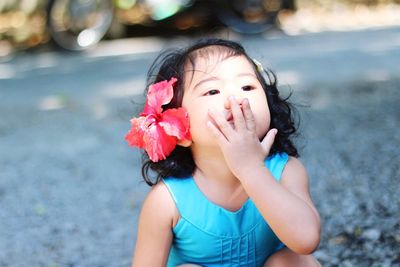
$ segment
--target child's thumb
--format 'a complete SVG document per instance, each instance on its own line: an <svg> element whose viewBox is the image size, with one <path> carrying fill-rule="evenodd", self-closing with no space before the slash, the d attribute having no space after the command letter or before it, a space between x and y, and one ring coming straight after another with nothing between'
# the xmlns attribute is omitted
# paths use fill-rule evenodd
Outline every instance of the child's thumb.
<svg viewBox="0 0 400 267"><path fill-rule="evenodd" d="M268 154L274 142L276 134L277 134L278 130L274 128L269 130L264 138L261 143L262 146L264 150Z"/></svg>

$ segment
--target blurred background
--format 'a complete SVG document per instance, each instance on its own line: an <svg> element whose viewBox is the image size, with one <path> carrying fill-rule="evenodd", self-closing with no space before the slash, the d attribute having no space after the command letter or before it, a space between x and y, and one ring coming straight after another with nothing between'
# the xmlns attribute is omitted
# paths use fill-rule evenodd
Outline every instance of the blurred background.
<svg viewBox="0 0 400 267"><path fill-rule="evenodd" d="M72 50L83 50L97 43L102 39L114 39L147 35L158 35L185 34L202 31L206 28L223 26L228 27L234 31L245 34L266 32L274 27L283 30L289 34L296 34L302 32L312 32L324 30L347 30L357 28L399 25L399 0L345 0L337 1L305 0L233 1L179 0L28 0L0 0L0 56L4 56L16 50L37 47L51 42L57 46Z"/></svg>
<svg viewBox="0 0 400 267"><path fill-rule="evenodd" d="M103 38L113 39L143 35L159 34L170 35L174 33L185 34L201 28L216 26L220 24L227 26L239 32L252 33L264 32L278 21L279 12L283 10L295 10L294 0L246 1L231 1L157 0L31 0L1 0L5 2L0 7L2 14L1 32L4 46L3 50L8 53L13 47L22 48L33 47L47 43L51 40L57 45L63 48L73 50L82 50L95 44Z"/></svg>
<svg viewBox="0 0 400 267"><path fill-rule="evenodd" d="M141 110L147 70L160 51L189 44L202 37L223 37L242 43L251 56L276 72L281 93L287 95L292 92L291 100L296 104L300 119L300 135L296 140L302 160L309 172L311 193L322 218L323 228L321 245L314 254L324 266L400 266L400 173L400 23L400 0L342 0L338 1L304 0L219 1L193 0L0 0L0 266L129 266L136 238L137 217L144 198L149 189L140 178L140 151L127 146L123 138L130 127L129 119Z"/></svg>

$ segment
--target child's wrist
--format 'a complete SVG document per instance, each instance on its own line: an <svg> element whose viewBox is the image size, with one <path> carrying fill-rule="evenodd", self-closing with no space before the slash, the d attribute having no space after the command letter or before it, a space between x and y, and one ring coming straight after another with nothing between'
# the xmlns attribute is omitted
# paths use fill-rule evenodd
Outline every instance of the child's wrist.
<svg viewBox="0 0 400 267"><path fill-rule="evenodd" d="M255 164L247 165L246 163L246 167L241 167L240 170L236 171L236 175L237 177L240 181L253 177L259 177L265 174L268 170L265 165L263 161L261 164Z"/></svg>

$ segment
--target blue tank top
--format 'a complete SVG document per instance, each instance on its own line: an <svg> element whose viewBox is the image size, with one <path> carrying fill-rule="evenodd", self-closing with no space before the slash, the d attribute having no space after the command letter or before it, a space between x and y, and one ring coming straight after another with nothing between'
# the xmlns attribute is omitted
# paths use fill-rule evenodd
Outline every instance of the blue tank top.
<svg viewBox="0 0 400 267"><path fill-rule="evenodd" d="M239 210L233 212L225 209L209 201L196 185L193 177L183 178L176 178L170 177L163 180L171 194L181 217L173 230L173 239L167 265L172 267L185 263L191 263L203 266L262 266L271 254L284 246L268 225L250 198L244 204ZM284 167L288 160L288 156L285 152L269 156L264 163L277 181L279 181Z"/></svg>

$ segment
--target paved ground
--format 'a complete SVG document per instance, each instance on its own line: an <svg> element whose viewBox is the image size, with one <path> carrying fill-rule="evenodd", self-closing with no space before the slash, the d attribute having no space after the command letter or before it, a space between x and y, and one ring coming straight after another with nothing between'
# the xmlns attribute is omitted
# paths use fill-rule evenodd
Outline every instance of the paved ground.
<svg viewBox="0 0 400 267"><path fill-rule="evenodd" d="M139 209L147 188L140 180L139 167L139 154L125 145L123 137L129 127L129 118L139 106L146 71L159 49L191 41L186 39L162 40L155 38L116 41L102 44L91 52L80 54L46 52L34 54L22 54L0 65L0 266L129 266L135 241L136 222ZM277 71L283 93L290 87L294 93L293 100L299 104L302 134L298 140L303 160L310 173L312 194L323 219L323 238L320 249L315 254L325 266L400 266L399 180L400 108L400 28L341 33L331 32L288 37L280 34L273 36L246 38L229 35L240 40L257 59Z"/></svg>

